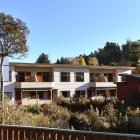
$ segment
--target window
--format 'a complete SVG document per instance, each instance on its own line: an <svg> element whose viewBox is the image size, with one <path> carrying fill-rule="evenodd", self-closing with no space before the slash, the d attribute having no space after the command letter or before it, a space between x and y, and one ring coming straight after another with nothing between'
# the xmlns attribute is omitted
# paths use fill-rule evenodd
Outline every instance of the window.
<svg viewBox="0 0 140 140"><path fill-rule="evenodd" d="M99 82L100 80L100 73L90 73L90 82Z"/></svg>
<svg viewBox="0 0 140 140"><path fill-rule="evenodd" d="M36 81L39 82L51 82L52 80L52 73L50 72L37 72L36 77Z"/></svg>
<svg viewBox="0 0 140 140"><path fill-rule="evenodd" d="M36 82L42 82L43 81L42 72L37 72L36 75Z"/></svg>
<svg viewBox="0 0 140 140"><path fill-rule="evenodd" d="M23 72L18 72L17 79L18 82L24 82L25 80L25 73Z"/></svg>
<svg viewBox="0 0 140 140"><path fill-rule="evenodd" d="M51 72L43 72L43 82L51 82L52 80L52 76Z"/></svg>
<svg viewBox="0 0 140 140"><path fill-rule="evenodd" d="M29 98L32 99L36 99L36 92L34 91L30 91L29 94Z"/></svg>
<svg viewBox="0 0 140 140"><path fill-rule="evenodd" d="M31 82L31 72L18 72L18 73L16 81L19 82Z"/></svg>
<svg viewBox="0 0 140 140"><path fill-rule="evenodd" d="M107 82L114 82L115 80L115 73L106 73L103 75L107 78Z"/></svg>
<svg viewBox="0 0 140 140"><path fill-rule="evenodd" d="M61 82L70 82L70 73L68 72L61 72Z"/></svg>
<svg viewBox="0 0 140 140"><path fill-rule="evenodd" d="M61 91L61 95L65 98L70 98L70 91Z"/></svg>
<svg viewBox="0 0 140 140"><path fill-rule="evenodd" d="M97 90L97 96L101 96L106 97L106 90Z"/></svg>
<svg viewBox="0 0 140 140"><path fill-rule="evenodd" d="M25 82L31 82L31 72L25 72Z"/></svg>
<svg viewBox="0 0 140 140"><path fill-rule="evenodd" d="M85 90L77 90L75 96L78 97L85 97Z"/></svg>
<svg viewBox="0 0 140 140"><path fill-rule="evenodd" d="M38 98L44 100L51 100L51 95L50 91L38 91Z"/></svg>
<svg viewBox="0 0 140 140"><path fill-rule="evenodd" d="M76 72L75 75L75 81L78 82L84 82L84 72Z"/></svg>

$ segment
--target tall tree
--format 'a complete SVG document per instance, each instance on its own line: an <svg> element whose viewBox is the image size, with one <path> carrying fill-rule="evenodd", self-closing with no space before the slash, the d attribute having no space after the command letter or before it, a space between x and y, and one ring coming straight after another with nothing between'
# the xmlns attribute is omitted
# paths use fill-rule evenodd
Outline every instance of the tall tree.
<svg viewBox="0 0 140 140"><path fill-rule="evenodd" d="M47 54L43 53L41 54L40 54L36 61L36 63L39 63L50 64L49 56Z"/></svg>
<svg viewBox="0 0 140 140"><path fill-rule="evenodd" d="M25 22L21 21L23 20L13 18L12 16L4 14L5 13L0 13L0 59L0 68L2 73L1 74L1 88L0 97L0 101L2 101L4 96L3 85L3 61L6 56L19 58L23 56L25 56L28 51L27 42L27 35L29 34L29 30L25 23Z"/></svg>
<svg viewBox="0 0 140 140"><path fill-rule="evenodd" d="M98 59L100 64L109 65L117 65L117 64L120 60L121 55L122 57L122 53L119 45L113 42L107 42L103 49L98 49L98 51L95 51L94 54L97 59Z"/></svg>
<svg viewBox="0 0 140 140"><path fill-rule="evenodd" d="M71 64L71 62L69 58L65 57L61 57L60 59L57 59L56 64Z"/></svg>
<svg viewBox="0 0 140 140"><path fill-rule="evenodd" d="M98 66L99 64L98 59L95 57L89 57L88 62L89 65Z"/></svg>
<svg viewBox="0 0 140 140"><path fill-rule="evenodd" d="M129 40L124 44L122 45L123 57L127 59L131 64L132 66L136 66L137 62L140 57L140 40L134 41Z"/></svg>
<svg viewBox="0 0 140 140"><path fill-rule="evenodd" d="M80 57L73 58L71 61L73 62L70 62L74 65L81 65L85 66L86 64L85 60L82 56L81 54Z"/></svg>

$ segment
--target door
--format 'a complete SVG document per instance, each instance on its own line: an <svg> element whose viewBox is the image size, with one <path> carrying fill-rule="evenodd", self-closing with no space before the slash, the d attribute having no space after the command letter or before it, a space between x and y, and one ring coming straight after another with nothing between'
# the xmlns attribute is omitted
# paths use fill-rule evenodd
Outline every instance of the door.
<svg viewBox="0 0 140 140"><path fill-rule="evenodd" d="M15 94L15 98L16 104L21 104L21 91L20 90L16 90Z"/></svg>

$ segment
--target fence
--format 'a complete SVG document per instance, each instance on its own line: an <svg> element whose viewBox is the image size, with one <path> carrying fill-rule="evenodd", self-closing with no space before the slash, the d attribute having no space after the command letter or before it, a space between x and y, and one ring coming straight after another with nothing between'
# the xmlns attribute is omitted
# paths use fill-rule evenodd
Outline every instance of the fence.
<svg viewBox="0 0 140 140"><path fill-rule="evenodd" d="M82 131L73 130L57 129L46 128L36 127L16 126L3 125L0 125L0 140L140 140L140 135L123 134L117 133L110 133L100 132Z"/></svg>

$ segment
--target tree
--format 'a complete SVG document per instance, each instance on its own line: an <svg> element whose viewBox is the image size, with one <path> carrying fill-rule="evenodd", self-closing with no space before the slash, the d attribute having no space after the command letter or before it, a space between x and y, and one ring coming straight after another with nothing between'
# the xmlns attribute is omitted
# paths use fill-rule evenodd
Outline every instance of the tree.
<svg viewBox="0 0 140 140"><path fill-rule="evenodd" d="M3 61L6 56L20 58L23 56L25 56L28 51L28 48L26 44L27 42L27 35L29 34L29 30L25 23L21 20L20 19L16 19L9 15L5 15L4 13L0 13L0 59L0 68L2 73L1 74L1 86L0 101L2 101L4 96L3 85Z"/></svg>
<svg viewBox="0 0 140 140"><path fill-rule="evenodd" d="M98 59L95 57L89 57L88 62L89 66L90 65L98 66L99 64Z"/></svg>
<svg viewBox="0 0 140 140"><path fill-rule="evenodd" d="M122 45L123 57L124 57L130 62L132 66L136 66L138 60L140 56L140 40L134 41L129 40L124 44Z"/></svg>
<svg viewBox="0 0 140 140"><path fill-rule="evenodd" d="M100 64L109 65L117 65L118 61L119 62L122 55L122 52L119 45L113 42L107 42L103 49L97 49L99 50L94 52L94 56L98 59Z"/></svg>
<svg viewBox="0 0 140 140"><path fill-rule="evenodd" d="M56 64L71 64L71 62L69 58L65 57L61 57L60 59L57 59Z"/></svg>
<svg viewBox="0 0 140 140"><path fill-rule="evenodd" d="M74 58L70 61L73 61L71 63L74 65L81 65L85 66L86 65L85 60L82 56Z"/></svg>
<svg viewBox="0 0 140 140"><path fill-rule="evenodd" d="M40 54L36 61L36 63L41 63L50 64L49 56L47 54L43 53L41 54Z"/></svg>
<svg viewBox="0 0 140 140"><path fill-rule="evenodd" d="M79 65L81 65L85 66L86 65L85 60L82 56L80 56L79 61Z"/></svg>

